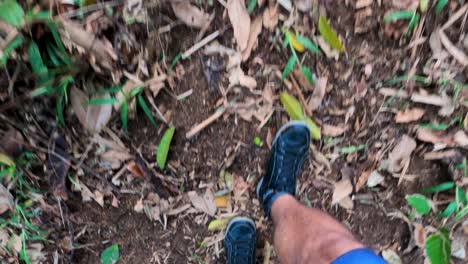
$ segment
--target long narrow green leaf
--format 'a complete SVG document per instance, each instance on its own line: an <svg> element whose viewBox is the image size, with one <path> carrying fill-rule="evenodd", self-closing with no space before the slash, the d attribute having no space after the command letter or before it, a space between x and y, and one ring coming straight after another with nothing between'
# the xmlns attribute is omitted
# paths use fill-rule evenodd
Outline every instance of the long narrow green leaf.
<svg viewBox="0 0 468 264"><path fill-rule="evenodd" d="M443 218L449 217L451 215L457 210L457 202L455 201L453 201L449 203L442 213L439 214L438 217Z"/></svg>
<svg viewBox="0 0 468 264"><path fill-rule="evenodd" d="M250 0L250 1L247 8L248 13L251 14L255 8L255 7L257 4L257 0Z"/></svg>
<svg viewBox="0 0 468 264"><path fill-rule="evenodd" d="M410 34L418 23L419 23L419 19L420 17L418 13L416 12L418 11L413 11L413 15L410 20L407 31L407 34Z"/></svg>
<svg viewBox="0 0 468 264"><path fill-rule="evenodd" d="M455 190L456 197L456 201L458 206L463 207L467 205L468 203L467 197L466 196L466 192L461 188L457 186Z"/></svg>
<svg viewBox="0 0 468 264"><path fill-rule="evenodd" d="M291 40L291 34L290 36L289 30L283 30L284 34L284 37L285 35L282 45L283 50L285 48L289 45L289 44Z"/></svg>
<svg viewBox="0 0 468 264"><path fill-rule="evenodd" d="M455 217L457 221L461 219L468 214L468 205L464 207L463 208L463 209L459 211L456 215L456 217Z"/></svg>
<svg viewBox="0 0 468 264"><path fill-rule="evenodd" d="M304 47L317 54L321 54L320 50L309 38L302 36L296 36L296 38L295 38L297 42L301 43Z"/></svg>
<svg viewBox="0 0 468 264"><path fill-rule="evenodd" d="M285 79L289 74L289 73L293 71L295 62L296 62L296 58L295 56L291 56L288 61L283 71L281 80L284 81Z"/></svg>
<svg viewBox="0 0 468 264"><path fill-rule="evenodd" d="M166 163L169 150L172 139L175 131L175 127L169 127L164 133L164 134L158 146L157 155L157 162L158 166L162 171L164 168Z"/></svg>
<svg viewBox="0 0 468 264"><path fill-rule="evenodd" d="M406 10L401 11L395 12L385 16L384 19L385 22L395 21L403 19L408 20L409 20L414 16L414 12L416 11Z"/></svg>
<svg viewBox="0 0 468 264"><path fill-rule="evenodd" d="M321 130L310 117L307 117L305 120L305 121L309 127L311 134L312 139L316 140L320 140L321 138Z"/></svg>
<svg viewBox="0 0 468 264"><path fill-rule="evenodd" d="M429 188L424 189L422 192L422 193L427 194L435 193L449 190L453 189L455 187L455 183L452 181L448 182L445 182Z"/></svg>
<svg viewBox="0 0 468 264"><path fill-rule="evenodd" d="M89 100L87 104L90 105L95 106L100 105L104 105L117 103L120 101L117 98L113 97L107 98L96 98Z"/></svg>
<svg viewBox="0 0 468 264"><path fill-rule="evenodd" d="M435 9L436 13L440 13L445 6L447 5L448 1L449 0L438 0L438 2Z"/></svg>
<svg viewBox="0 0 468 264"><path fill-rule="evenodd" d="M142 94L138 95L138 101L141 107L145 113L148 118L154 126L156 126L156 122L151 112L142 95L140 95Z"/></svg>
<svg viewBox="0 0 468 264"><path fill-rule="evenodd" d="M365 144L360 144L362 145L355 146L351 146L342 148L340 151L343 154L349 154L357 152L363 150L367 148L367 145Z"/></svg>
<svg viewBox="0 0 468 264"><path fill-rule="evenodd" d="M128 105L127 101L125 101L122 103L121 110L121 120L123 129L125 133L128 133Z"/></svg>
<svg viewBox="0 0 468 264"><path fill-rule="evenodd" d="M181 52L179 52L174 58L171 63L170 68L172 70L173 70L177 63L181 58L183 53Z"/></svg>
<svg viewBox="0 0 468 264"><path fill-rule="evenodd" d="M0 2L0 20L2 20L8 24L9 24L17 28L21 27L23 22L24 16L25 15L23 10L21 6L14 0L7 0Z"/></svg>
<svg viewBox="0 0 468 264"><path fill-rule="evenodd" d="M320 34L329 45L335 49L339 51L345 51L345 49L341 41L338 37L338 36L324 16L320 16L319 19L319 26L318 26Z"/></svg>
<svg viewBox="0 0 468 264"><path fill-rule="evenodd" d="M45 77L48 71L48 69L44 63L42 58L40 52L39 48L35 42L32 42L29 47L28 51L29 57L29 61L31 65L33 71L39 78L40 79Z"/></svg>
<svg viewBox="0 0 468 264"><path fill-rule="evenodd" d="M315 84L315 80L314 76L309 68L305 66L301 67L301 69L302 74L306 77L306 78L309 82L309 83L313 85Z"/></svg>
<svg viewBox="0 0 468 264"><path fill-rule="evenodd" d="M283 106L283 107L290 117L291 119L296 120L304 120L305 118L304 112L303 108L298 100L286 92L282 92L280 95L280 100Z"/></svg>
<svg viewBox="0 0 468 264"><path fill-rule="evenodd" d="M12 40L3 50L3 53L1 57L0 58L0 67L4 66L8 60L8 59L13 51L14 50L22 45L24 40L21 36L18 36Z"/></svg>

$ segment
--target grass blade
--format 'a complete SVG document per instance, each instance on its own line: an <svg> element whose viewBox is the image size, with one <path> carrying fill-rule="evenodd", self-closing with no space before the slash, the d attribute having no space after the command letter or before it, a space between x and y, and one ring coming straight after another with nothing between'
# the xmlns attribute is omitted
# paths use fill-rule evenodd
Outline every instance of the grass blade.
<svg viewBox="0 0 468 264"><path fill-rule="evenodd" d="M302 36L296 36L296 41L303 45L304 47L317 54L321 54L320 50L309 38Z"/></svg>
<svg viewBox="0 0 468 264"><path fill-rule="evenodd" d="M248 13L251 14L255 8L255 7L257 4L257 0L250 0L250 1L247 8Z"/></svg>
<svg viewBox="0 0 468 264"><path fill-rule="evenodd" d="M324 16L320 16L319 19L319 30L320 34L329 45L335 49L339 51L345 51L345 49L341 41L338 37L338 36Z"/></svg>
<svg viewBox="0 0 468 264"><path fill-rule="evenodd" d="M464 208L457 213L455 217L457 221L461 219L468 214L468 206L465 206Z"/></svg>
<svg viewBox="0 0 468 264"><path fill-rule="evenodd" d="M404 19L408 20L412 18L413 18L415 11L408 10L405 10L401 11L395 12L385 16L384 19L385 22L393 22L395 21Z"/></svg>
<svg viewBox="0 0 468 264"><path fill-rule="evenodd" d="M350 154L363 150L367 148L367 145L365 144L360 144L362 145L355 146L351 146L342 148L340 152L343 154Z"/></svg>
<svg viewBox="0 0 468 264"><path fill-rule="evenodd" d="M23 44L24 40L21 36L18 36L12 40L3 50L3 53L1 57L0 58L0 67L4 66L6 63L9 57L13 51L14 50Z"/></svg>
<svg viewBox="0 0 468 264"><path fill-rule="evenodd" d="M157 164L160 169L163 170L165 166L171 142L175 131L175 127L169 127L165 132L158 146L157 155Z"/></svg>
<svg viewBox="0 0 468 264"><path fill-rule="evenodd" d="M125 133L128 133L128 105L127 101L124 101L121 107L121 120L123 129Z"/></svg>
<svg viewBox="0 0 468 264"><path fill-rule="evenodd" d="M289 73L293 71L295 62L296 62L296 58L293 56L291 56L288 61L283 71L281 80L284 81L285 79L289 74Z"/></svg>
<svg viewBox="0 0 468 264"><path fill-rule="evenodd" d="M456 201L453 201L449 203L442 213L439 214L438 217L443 218L449 217L451 215L455 212L458 206Z"/></svg>
<svg viewBox="0 0 468 264"><path fill-rule="evenodd" d="M170 66L170 70L173 70L177 63L181 58L183 53L181 52L179 52L174 58L172 61Z"/></svg>
<svg viewBox="0 0 468 264"><path fill-rule="evenodd" d="M138 101L141 107L145 113L148 118L155 127L157 125L155 120L149 108L141 94L139 95L138 96Z"/></svg>
<svg viewBox="0 0 468 264"><path fill-rule="evenodd" d="M455 183L451 181L449 182L442 183L432 187L424 189L422 192L422 193L426 194L430 194L445 191L450 190L455 187Z"/></svg>
<svg viewBox="0 0 468 264"><path fill-rule="evenodd" d="M46 65L45 65L41 56L39 48L35 42L32 42L29 47L28 52L29 58L29 62L33 71L38 77L41 83L45 81L47 81L48 69Z"/></svg>
<svg viewBox="0 0 468 264"><path fill-rule="evenodd" d="M416 12L418 11L414 11L410 21L408 27L406 34L408 34L412 32L415 27L419 22L419 18L420 18L418 13Z"/></svg>
<svg viewBox="0 0 468 264"><path fill-rule="evenodd" d="M22 25L24 17L24 12L21 6L14 0L8 0L0 2L0 20L2 20L8 24L12 25L13 27L20 28Z"/></svg>
<svg viewBox="0 0 468 264"><path fill-rule="evenodd" d="M111 97L109 98L96 98L89 100L87 104L93 106L104 105L118 103L119 100L117 98Z"/></svg>
<svg viewBox="0 0 468 264"><path fill-rule="evenodd" d="M436 6L435 11L436 13L440 13L447 4L448 2L448 0L439 0Z"/></svg>
<svg viewBox="0 0 468 264"><path fill-rule="evenodd" d="M315 79L311 71L308 67L304 66L301 69L301 71L306 78L309 82L309 83L313 85L314 83L315 85Z"/></svg>

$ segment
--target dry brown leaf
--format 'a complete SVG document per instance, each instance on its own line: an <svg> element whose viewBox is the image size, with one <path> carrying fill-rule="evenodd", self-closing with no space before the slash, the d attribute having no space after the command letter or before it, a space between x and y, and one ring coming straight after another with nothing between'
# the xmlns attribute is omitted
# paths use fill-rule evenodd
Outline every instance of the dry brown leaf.
<svg viewBox="0 0 468 264"><path fill-rule="evenodd" d="M422 249L425 248L426 233L425 229L421 224L417 223L413 223L414 227L414 235L415 243L418 247Z"/></svg>
<svg viewBox="0 0 468 264"><path fill-rule="evenodd" d="M402 110L404 111L399 111L395 117L395 122L398 123L407 123L419 120L420 119L421 119L425 112L425 110L420 108L411 108L413 109Z"/></svg>
<svg viewBox="0 0 468 264"><path fill-rule="evenodd" d="M144 178L144 176L142 172L138 166L134 161L132 161L127 164L127 170L131 172L134 175L141 178Z"/></svg>
<svg viewBox="0 0 468 264"><path fill-rule="evenodd" d="M95 190L94 195L94 200L102 207L104 207L104 194L101 192L97 190Z"/></svg>
<svg viewBox="0 0 468 264"><path fill-rule="evenodd" d="M412 138L406 135L403 135L403 136L398 143L389 154L389 171L392 172L400 172L408 161L409 160L412 153L416 147L416 141Z"/></svg>
<svg viewBox="0 0 468 264"><path fill-rule="evenodd" d="M251 23L250 17L247 10L245 6L245 0L228 0L227 5L228 15L234 30L234 36L241 51L245 50L247 48L250 31Z"/></svg>
<svg viewBox="0 0 468 264"><path fill-rule="evenodd" d="M356 185L356 192L358 192L367 182L372 172L372 170L365 170L367 171L363 171L359 177L357 182Z"/></svg>
<svg viewBox="0 0 468 264"><path fill-rule="evenodd" d="M257 84L255 78L245 75L242 69L241 70L240 66L234 68L229 71L229 87L235 86L238 85L246 87L250 89L250 90L254 90L256 88Z"/></svg>
<svg viewBox="0 0 468 264"><path fill-rule="evenodd" d="M138 213L144 212L143 211L144 207L143 203L143 199L139 199L135 205L134 207L134 211Z"/></svg>
<svg viewBox="0 0 468 264"><path fill-rule="evenodd" d="M214 201L214 197L211 191L207 190L204 195L200 195L198 194L194 191L188 192L187 194L194 208L203 212L211 216L215 214L217 209L216 205Z"/></svg>
<svg viewBox="0 0 468 264"><path fill-rule="evenodd" d="M228 205L229 201L229 197L228 195L224 195L222 196L214 197L214 203L216 204L217 208L226 208Z"/></svg>
<svg viewBox="0 0 468 264"><path fill-rule="evenodd" d="M330 136L335 137L341 135L346 131L346 127L344 126L336 126L325 124L322 127L322 135Z"/></svg>
<svg viewBox="0 0 468 264"><path fill-rule="evenodd" d="M95 57L97 62L102 66L112 71L112 66L113 62L117 60L117 55L113 48L109 46L106 42L101 39L96 38L96 36L88 32L82 28L82 26L74 22L67 20L62 20L63 30L60 31L62 37L69 39L70 41L86 50L87 52L91 52Z"/></svg>
<svg viewBox="0 0 468 264"><path fill-rule="evenodd" d="M324 52L327 58L332 58L336 60L338 60L340 54L338 50L332 49L329 44L325 41L323 37L319 36L317 38L317 42L322 51Z"/></svg>
<svg viewBox="0 0 468 264"><path fill-rule="evenodd" d="M132 158L133 156L128 153L129 152L123 151L114 150L110 150L101 154L101 158L105 160L110 162L115 161L126 161Z"/></svg>
<svg viewBox="0 0 468 264"><path fill-rule="evenodd" d="M373 1L374 0L357 0L355 6L356 9L359 9L372 5Z"/></svg>
<svg viewBox="0 0 468 264"><path fill-rule="evenodd" d="M440 40L443 45L447 50L449 54L453 56L461 65L465 67L468 66L468 57L463 51L463 50L457 48L449 39L446 35L443 30L439 30L438 34L440 38Z"/></svg>
<svg viewBox="0 0 468 264"><path fill-rule="evenodd" d="M336 183L335 182L334 190L332 198L332 205L333 205L341 201L352 193L353 189L352 183L351 183L350 179L344 179L340 181Z"/></svg>
<svg viewBox="0 0 468 264"><path fill-rule="evenodd" d="M247 46L242 52L242 61L246 61L249 57L254 47L258 41L258 37L262 30L262 16L257 16L252 23L250 28L250 32L248 41Z"/></svg>
<svg viewBox="0 0 468 264"><path fill-rule="evenodd" d="M294 3L298 10L303 12L307 12L307 11L311 10L312 6L312 0L295 0Z"/></svg>
<svg viewBox="0 0 468 264"><path fill-rule="evenodd" d="M429 129L421 128L420 127L417 131L417 138L422 141L425 142L436 144L438 145L452 146L454 145L453 138L449 136L443 134L443 132L436 132ZM441 148L440 146L438 147Z"/></svg>
<svg viewBox="0 0 468 264"><path fill-rule="evenodd" d="M10 247L16 255L16 254L20 253L20 252L22 248L22 242L21 237L15 234L13 234L10 238Z"/></svg>
<svg viewBox="0 0 468 264"><path fill-rule="evenodd" d="M313 86L310 82L305 76L300 69L296 67L293 72L294 76L301 86L301 89L308 92L308 91L312 91L314 90Z"/></svg>
<svg viewBox="0 0 468 264"><path fill-rule="evenodd" d="M70 93L71 106L81 124L87 129L91 132L99 132L107 124L111 117L112 113L112 104L107 104L92 106L87 104L88 98L83 92L76 87L72 86ZM106 95L102 98L108 97L110 96Z"/></svg>
<svg viewBox="0 0 468 264"><path fill-rule="evenodd" d="M266 8L263 14L263 23L264 27L268 29L270 31L274 31L278 23L279 15L278 5L274 4Z"/></svg>
<svg viewBox="0 0 468 264"><path fill-rule="evenodd" d="M434 95L421 93L413 93L411 96L411 100L414 102L432 105L444 107L451 104L451 100L449 97L445 96Z"/></svg>
<svg viewBox="0 0 468 264"><path fill-rule="evenodd" d="M313 111L318 109L319 108L324 97L325 96L328 78L326 77L321 77L317 79L314 89L313 93L308 102L309 109Z"/></svg>
<svg viewBox="0 0 468 264"><path fill-rule="evenodd" d="M401 9L414 10L415 10L418 8L419 4L419 0L393 0L392 2L394 7Z"/></svg>
<svg viewBox="0 0 468 264"><path fill-rule="evenodd" d="M24 137L22 135L19 131L12 127L11 126L5 134L4 134L0 140L2 144L0 147L0 151L7 155L8 156L13 159L17 158L21 153L23 148L24 141Z"/></svg>
<svg viewBox="0 0 468 264"><path fill-rule="evenodd" d="M0 183L0 215L4 213L9 210L13 209L14 207L14 199L13 197L7 188Z"/></svg>
<svg viewBox="0 0 468 264"><path fill-rule="evenodd" d="M458 146L463 147L467 147L468 145L468 137L465 133L465 132L461 130L457 132L456 132L454 136L454 140L457 145Z"/></svg>
<svg viewBox="0 0 468 264"><path fill-rule="evenodd" d="M174 2L173 0L171 3L172 9L177 18L183 22L188 26L200 29L210 21L210 15L204 12L204 11L193 5L188 1Z"/></svg>

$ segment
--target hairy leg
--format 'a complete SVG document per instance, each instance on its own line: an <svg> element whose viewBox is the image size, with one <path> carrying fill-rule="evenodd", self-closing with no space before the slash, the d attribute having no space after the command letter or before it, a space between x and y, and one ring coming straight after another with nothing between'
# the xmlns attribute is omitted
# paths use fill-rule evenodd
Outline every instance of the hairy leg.
<svg viewBox="0 0 468 264"><path fill-rule="evenodd" d="M355 239L349 230L327 214L317 209L307 207L303 205L290 195L283 195L276 200L272 205L271 214L274 225L274 243L279 259L282 264L310 263L322 264L329 263L341 255L354 249L363 248L365 247Z"/></svg>

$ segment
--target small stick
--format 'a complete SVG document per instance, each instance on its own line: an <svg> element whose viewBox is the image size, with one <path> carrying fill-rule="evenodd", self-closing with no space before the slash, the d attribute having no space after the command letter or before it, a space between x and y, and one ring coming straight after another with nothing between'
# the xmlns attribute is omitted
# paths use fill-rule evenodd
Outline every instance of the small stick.
<svg viewBox="0 0 468 264"><path fill-rule="evenodd" d="M456 22L458 19L464 15L465 15L465 12L468 11L468 4L465 4L464 6L459 9L456 13L452 15L448 21L442 26L441 30L445 30L446 29Z"/></svg>
<svg viewBox="0 0 468 264"><path fill-rule="evenodd" d="M199 42L194 45L189 49L183 53L182 58L183 59L185 59L202 47L207 44L213 40L217 37L218 37L220 33L219 30L217 30L203 39Z"/></svg>
<svg viewBox="0 0 468 264"><path fill-rule="evenodd" d="M200 123L191 128L189 132L187 132L186 137L188 139L192 138L194 136L206 127L215 121L224 114L225 110L225 108L223 108L223 109L217 112L216 112L206 119Z"/></svg>
<svg viewBox="0 0 468 264"><path fill-rule="evenodd" d="M297 94L302 104L305 111L308 116L311 116L312 114L311 110L309 109L307 103L303 94L295 78L291 75L292 85L296 91Z"/></svg>

